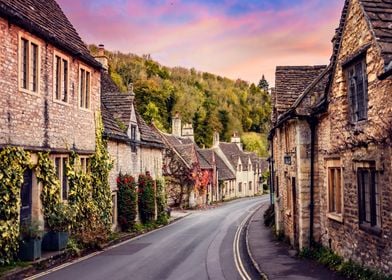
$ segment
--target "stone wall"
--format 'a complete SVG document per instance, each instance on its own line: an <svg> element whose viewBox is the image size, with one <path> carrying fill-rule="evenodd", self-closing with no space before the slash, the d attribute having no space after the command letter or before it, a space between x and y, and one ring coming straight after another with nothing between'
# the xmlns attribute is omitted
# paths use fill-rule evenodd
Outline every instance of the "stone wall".
<svg viewBox="0 0 392 280"><path fill-rule="evenodd" d="M383 62L380 57L379 48L373 38L372 34L364 17L362 9L357 0L353 0L349 9L348 17L343 36L342 45L338 57L337 67L333 77L328 114L321 118L317 134L317 181L320 188L317 194L320 204L316 211L320 211L319 220L320 228L316 236L324 246L330 247L340 255L347 259L351 259L367 266L380 269L387 273L392 273L392 215L392 195L391 148L386 145L378 143L390 137L390 128L392 113L392 100L390 96L392 89L392 78L382 81L378 80L377 75L383 72ZM341 64L367 44L370 44L366 54L368 85L368 119L360 123L350 124L347 81ZM374 162L376 167L376 177L377 185L380 190L381 208L381 225L380 232L376 234L360 228L359 223L357 168L361 162ZM327 178L326 164L331 157L340 160L343 173L343 197L344 205L343 216L341 221L332 218L328 215Z"/></svg>
<svg viewBox="0 0 392 280"><path fill-rule="evenodd" d="M162 177L163 152L162 149L151 148L145 147L141 147L140 149L141 159L140 157L141 163L141 170L144 174L147 171L149 171L151 175L154 179L158 179Z"/></svg>
<svg viewBox="0 0 392 280"><path fill-rule="evenodd" d="M95 134L94 113L100 109L100 72L91 68L91 109L87 110L79 108L78 103L79 81L79 67L82 63L76 58L69 56L69 69L70 73L69 90L69 103L62 103L54 101L53 88L53 65L55 48L44 41L26 32L14 25L9 25L7 21L0 18L0 36L1 40L0 53L0 144L10 144L28 147L42 147L56 149L66 149L75 148L79 150L93 151L95 147ZM30 37L39 43L40 56L39 89L38 94L32 94L19 91L18 86L18 47L20 34ZM55 50L64 55L68 54Z"/></svg>

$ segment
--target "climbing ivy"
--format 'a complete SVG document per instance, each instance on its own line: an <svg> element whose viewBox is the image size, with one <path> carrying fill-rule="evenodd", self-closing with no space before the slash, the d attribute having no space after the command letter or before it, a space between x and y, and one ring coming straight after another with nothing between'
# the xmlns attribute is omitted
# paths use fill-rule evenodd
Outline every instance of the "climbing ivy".
<svg viewBox="0 0 392 280"><path fill-rule="evenodd" d="M156 179L156 194L157 214L157 219L158 223L162 224L166 224L168 221L168 215L166 211L167 201L167 196L165 190L165 185L163 180L162 179L158 179L157 181Z"/></svg>
<svg viewBox="0 0 392 280"><path fill-rule="evenodd" d="M35 168L37 180L41 183L42 187L41 196L40 194L41 199L44 218L46 219L53 213L54 213L57 206L60 202L60 182L56 174L56 171L53 162L50 158L48 153L38 153L38 160L37 164Z"/></svg>
<svg viewBox="0 0 392 280"><path fill-rule="evenodd" d="M107 229L108 233L111 229L112 221L112 208L111 191L109 183L109 173L113 165L112 161L108 152L107 147L106 141L102 138L103 132L103 125L101 116L98 112L96 115L96 145L95 152L91 159L91 174L93 189L92 195L94 199L102 220Z"/></svg>
<svg viewBox="0 0 392 280"><path fill-rule="evenodd" d="M7 264L12 261L18 250L19 228L20 195L21 187L24 180L23 176L26 168L29 167L30 158L29 153L20 148L11 147L7 147L0 151L0 264Z"/></svg>
<svg viewBox="0 0 392 280"><path fill-rule="evenodd" d="M155 216L155 198L154 181L151 176L147 173L146 175L139 175L138 182L138 202L141 221L144 223L147 223L153 221Z"/></svg>

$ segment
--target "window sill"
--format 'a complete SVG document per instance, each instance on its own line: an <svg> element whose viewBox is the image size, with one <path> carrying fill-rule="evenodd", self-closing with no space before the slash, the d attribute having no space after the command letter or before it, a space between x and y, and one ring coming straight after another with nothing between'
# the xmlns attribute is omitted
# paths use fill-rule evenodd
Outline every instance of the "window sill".
<svg viewBox="0 0 392 280"><path fill-rule="evenodd" d="M328 213L327 212L327 217L332 220L342 223L343 223L343 215L341 214L339 214L332 212Z"/></svg>
<svg viewBox="0 0 392 280"><path fill-rule="evenodd" d="M88 108L84 108L79 106L79 108L80 110L85 112L90 113L92 112L92 110Z"/></svg>
<svg viewBox="0 0 392 280"><path fill-rule="evenodd" d="M53 99L53 102L57 104L68 106L70 106L70 103L59 100Z"/></svg>
<svg viewBox="0 0 392 280"><path fill-rule="evenodd" d="M28 94L33 96L40 97L40 96L39 92L36 92L22 88L19 88L19 90L20 92Z"/></svg>
<svg viewBox="0 0 392 280"><path fill-rule="evenodd" d="M382 231L380 227L378 226L371 226L368 224L360 224L359 227L362 230L370 234L375 235L379 237L381 237L382 233Z"/></svg>

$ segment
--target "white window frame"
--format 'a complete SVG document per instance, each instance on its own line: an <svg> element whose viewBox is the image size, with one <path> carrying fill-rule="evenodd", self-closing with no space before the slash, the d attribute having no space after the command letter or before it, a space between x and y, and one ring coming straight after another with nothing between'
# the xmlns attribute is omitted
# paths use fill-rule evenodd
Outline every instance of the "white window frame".
<svg viewBox="0 0 392 280"><path fill-rule="evenodd" d="M70 60L68 56L62 53L55 50L53 56L53 102L69 105L70 99L70 79L71 67ZM61 97L58 100L56 97L56 75L57 77L56 58L59 57L61 62L60 65L61 65L60 70L61 68L60 77L61 77L60 82L60 91L66 85L63 85L64 81L63 76L63 60L67 61L68 68L66 80L67 94L67 98L64 102ZM60 96L61 94L63 92L60 92Z"/></svg>
<svg viewBox="0 0 392 280"><path fill-rule="evenodd" d="M27 33L23 32L19 32L18 37L18 88L20 92L22 92L34 95L39 95L40 91L40 80L41 74L40 76L41 66L41 45L40 41L36 39ZM30 89L30 52L32 43L37 46L37 67L36 84L37 88L36 91ZM22 54L23 56L22 47L22 39L27 40L29 48L28 49L27 65L27 69L26 80L27 88L24 88L21 81L22 65Z"/></svg>

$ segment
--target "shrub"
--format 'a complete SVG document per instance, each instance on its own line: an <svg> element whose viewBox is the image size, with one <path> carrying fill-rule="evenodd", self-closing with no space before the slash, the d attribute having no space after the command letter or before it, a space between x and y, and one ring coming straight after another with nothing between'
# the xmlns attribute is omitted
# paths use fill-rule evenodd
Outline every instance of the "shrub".
<svg viewBox="0 0 392 280"><path fill-rule="evenodd" d="M156 194L157 214L157 220L158 224L161 224L166 225L168 222L168 213L166 208L167 206L167 197L166 195L164 181L162 180L156 180Z"/></svg>
<svg viewBox="0 0 392 280"><path fill-rule="evenodd" d="M264 225L267 227L272 227L275 223L275 217L274 206L275 205L271 204L264 213Z"/></svg>
<svg viewBox="0 0 392 280"><path fill-rule="evenodd" d="M138 181L138 201L140 216L142 223L147 223L154 220L155 214L155 198L154 181L147 171L146 175L140 175Z"/></svg>
<svg viewBox="0 0 392 280"><path fill-rule="evenodd" d="M137 215L137 185L133 176L125 174L124 175L120 173L117 179L118 193L118 221L120 226L123 231L127 231L133 228Z"/></svg>

